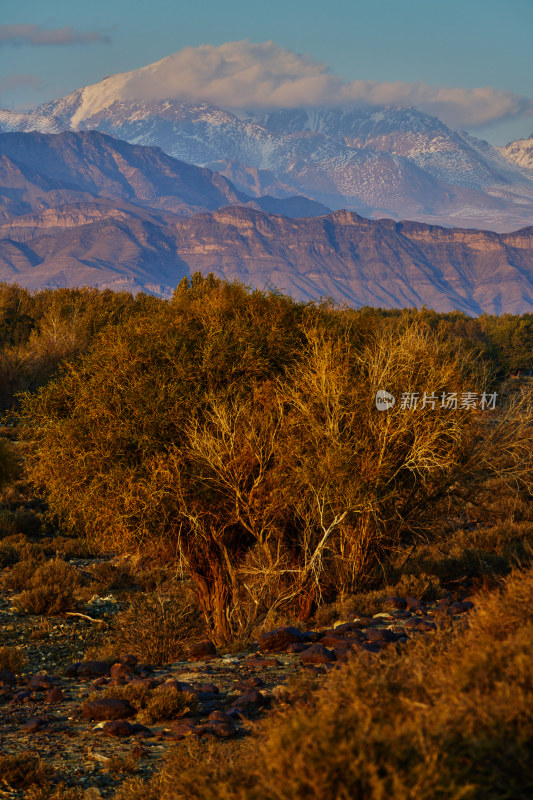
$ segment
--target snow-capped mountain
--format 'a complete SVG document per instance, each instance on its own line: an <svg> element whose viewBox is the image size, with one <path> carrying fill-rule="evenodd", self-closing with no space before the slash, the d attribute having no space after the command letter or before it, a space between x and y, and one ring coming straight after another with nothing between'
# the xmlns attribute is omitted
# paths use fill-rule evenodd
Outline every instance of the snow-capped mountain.
<svg viewBox="0 0 533 800"><path fill-rule="evenodd" d="M348 108L287 109L261 114L237 114L206 103L180 99L149 99L154 92L146 90L163 75L167 81L172 64L171 57L136 71L112 76L27 113L0 111L0 130L52 132L95 129L134 144L159 146L166 154L193 164L220 170L241 190L256 196L267 193L281 198L300 193L333 209L346 208L368 216L419 220L437 224L488 228L506 232L533 223L533 176L525 169L526 145L521 160L505 148L498 149L463 132L453 131L437 118L413 109L388 108L367 110Z"/></svg>
<svg viewBox="0 0 533 800"><path fill-rule="evenodd" d="M497 149L503 158L527 170L533 170L533 134L527 139L517 140L509 143L505 146Z"/></svg>

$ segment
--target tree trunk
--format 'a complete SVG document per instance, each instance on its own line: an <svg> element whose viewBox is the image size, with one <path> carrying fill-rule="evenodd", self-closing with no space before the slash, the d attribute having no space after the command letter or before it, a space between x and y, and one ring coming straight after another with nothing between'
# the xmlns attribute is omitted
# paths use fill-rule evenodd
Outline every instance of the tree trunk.
<svg viewBox="0 0 533 800"><path fill-rule="evenodd" d="M237 599L232 590L232 582L222 558L216 560L212 559L200 570L197 565L189 564L190 575L195 585L195 591L207 626L216 645L226 644L235 634L234 626L232 622L236 608Z"/></svg>

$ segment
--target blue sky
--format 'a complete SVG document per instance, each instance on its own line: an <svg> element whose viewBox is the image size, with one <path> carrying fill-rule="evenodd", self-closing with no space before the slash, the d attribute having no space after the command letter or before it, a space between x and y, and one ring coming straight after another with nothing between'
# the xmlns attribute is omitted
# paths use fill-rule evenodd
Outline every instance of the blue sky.
<svg viewBox="0 0 533 800"><path fill-rule="evenodd" d="M191 0L185 3L180 0L93 0L85 3L62 0L3 0L0 24L0 107L28 107L66 94L84 85L97 82L107 75L141 67L185 48L208 44L216 46L245 39L253 43L272 41L283 48L327 64L333 74L347 81L401 82L456 89L492 88L485 102L495 108L479 120L465 115L463 126L496 144L533 134L533 0L332 0L328 3L316 0ZM466 94L457 101L464 106L469 100ZM452 119L463 120L460 112Z"/></svg>

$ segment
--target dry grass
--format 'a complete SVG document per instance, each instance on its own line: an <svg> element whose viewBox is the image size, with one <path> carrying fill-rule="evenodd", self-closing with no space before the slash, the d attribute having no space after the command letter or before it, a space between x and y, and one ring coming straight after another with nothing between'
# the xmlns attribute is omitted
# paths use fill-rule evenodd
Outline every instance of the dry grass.
<svg viewBox="0 0 533 800"><path fill-rule="evenodd" d="M116 698L127 700L140 712L138 719L148 725L182 716L197 708L198 702L194 694L187 692L182 692L173 687L169 687L161 689L148 689L144 687L130 684L125 684L124 686L107 688L93 695L90 699L98 699L103 697Z"/></svg>
<svg viewBox="0 0 533 800"><path fill-rule="evenodd" d="M48 784L54 774L54 770L43 762L38 756L30 752L24 752L17 755L10 755L0 756L0 781L10 789L15 790L26 789L34 785L41 786Z"/></svg>
<svg viewBox="0 0 533 800"><path fill-rule="evenodd" d="M357 657L330 674L325 684L313 689L309 677L292 688L280 709L255 727L254 736L235 753L223 743L189 742L169 754L162 770L145 788L146 796L159 800L291 800L295 798L354 800L436 800L515 800L529 796L533 780L531 732L533 723L533 570L511 574L502 588L479 598L468 627L418 640L405 649L388 651L376 662ZM140 796L140 784L132 783L132 797Z"/></svg>
<svg viewBox="0 0 533 800"><path fill-rule="evenodd" d="M18 648L11 646L2 646L0 649L0 671L4 670L8 670L16 674L22 673L28 662L26 655Z"/></svg>
<svg viewBox="0 0 533 800"><path fill-rule="evenodd" d="M29 614L57 614L74 608L76 604L75 592L82 584L77 570L60 559L53 559L40 565L28 575L26 589L14 597L13 601L19 610ZM22 562L12 569L22 566L29 567L30 562Z"/></svg>
<svg viewBox="0 0 533 800"><path fill-rule="evenodd" d="M205 628L193 594L186 586L174 586L172 594L142 593L133 597L129 607L115 616L110 630L106 632L106 640L102 644L102 650L92 648L91 657L108 657L113 653L127 652L136 656L139 661L160 665L170 663L185 658L191 642L203 636Z"/></svg>

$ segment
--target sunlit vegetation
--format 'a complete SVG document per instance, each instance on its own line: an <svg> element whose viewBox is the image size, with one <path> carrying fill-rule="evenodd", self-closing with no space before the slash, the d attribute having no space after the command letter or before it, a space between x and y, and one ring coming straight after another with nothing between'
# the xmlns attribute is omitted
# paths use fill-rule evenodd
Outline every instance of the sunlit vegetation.
<svg viewBox="0 0 533 800"><path fill-rule="evenodd" d="M489 318L472 321L460 315L436 315L431 312L392 312L339 310L328 305L301 304L279 294L254 291L198 274L182 282L169 302L83 294L91 335L65 361L59 374L22 402L20 435L26 440L26 466L33 483L45 493L52 513L100 547L119 552L165 554L192 581L207 628L220 645L288 612L304 620L322 603L390 581L397 570L398 553L432 538L446 515L457 513L493 480L512 487L517 497L530 495L532 482L533 444L531 392L509 391L496 411L444 410L429 405L408 412L398 403L384 415L375 410L374 395L383 387L399 398L404 391L433 394L496 391L497 372L505 367L495 352L496 320L488 337ZM105 305L114 312L104 325ZM502 332L512 323L502 317Z"/></svg>

